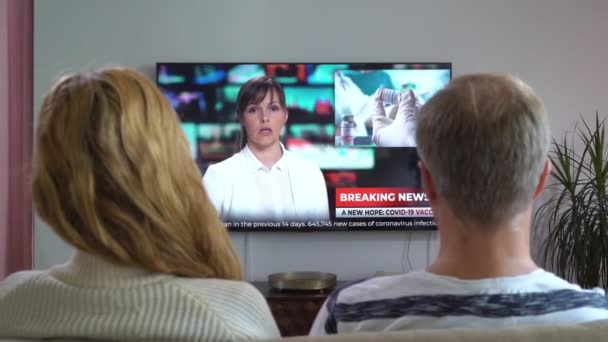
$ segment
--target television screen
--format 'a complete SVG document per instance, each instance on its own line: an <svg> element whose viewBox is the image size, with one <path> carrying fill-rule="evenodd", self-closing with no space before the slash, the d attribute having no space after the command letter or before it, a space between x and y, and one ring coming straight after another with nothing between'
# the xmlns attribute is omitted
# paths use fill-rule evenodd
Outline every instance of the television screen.
<svg viewBox="0 0 608 342"><path fill-rule="evenodd" d="M228 229L236 231L419 230L437 229L431 210L422 189L414 137L416 111L433 95L451 80L451 63L280 63L157 63L157 83L177 113L191 149L191 154L204 177L210 166L244 153L240 147L241 127L237 114L237 97L240 89L247 81L259 76L271 77L281 85L284 91L288 116L279 138L289 154L322 172L323 200L317 197L314 204L328 213L321 215L305 212L296 196L299 188L314 187L314 175L307 176L304 169L289 169L287 182L277 187L293 191L290 196L271 195L275 185L268 186L268 192L261 191L242 214L228 214L225 207L214 202ZM257 213L257 202L265 203L272 196L292 201L291 205L278 204L277 213ZM216 193L230 197L230 188L209 179L207 190L213 200ZM248 175L233 177L235 170L230 170L233 178L243 181ZM230 201L237 203L242 196L233 196ZM210 173L206 179L221 177ZM291 209L292 216L283 215Z"/></svg>

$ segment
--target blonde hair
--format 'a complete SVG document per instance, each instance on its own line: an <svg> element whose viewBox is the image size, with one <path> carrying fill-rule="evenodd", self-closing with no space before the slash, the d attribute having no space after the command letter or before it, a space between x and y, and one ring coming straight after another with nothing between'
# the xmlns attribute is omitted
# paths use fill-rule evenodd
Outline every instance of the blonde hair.
<svg viewBox="0 0 608 342"><path fill-rule="evenodd" d="M201 176L189 153L189 149L175 113L159 89L141 73L124 68L114 67L83 74L73 74L61 77L45 96L39 115L33 164L33 194L35 206L39 214L65 241L79 249L120 265L141 267L149 271L166 273L187 277L208 277L230 279L242 279L239 260L228 234L203 188Z"/></svg>
<svg viewBox="0 0 608 342"><path fill-rule="evenodd" d="M520 80L511 76L491 74L474 74L456 78L445 88L433 96L421 109L417 117L416 141L418 151L434 181L437 191L456 215L464 221L486 224L501 223L527 208L531 203L546 160L550 141L550 131L547 116L541 100L530 87Z"/></svg>

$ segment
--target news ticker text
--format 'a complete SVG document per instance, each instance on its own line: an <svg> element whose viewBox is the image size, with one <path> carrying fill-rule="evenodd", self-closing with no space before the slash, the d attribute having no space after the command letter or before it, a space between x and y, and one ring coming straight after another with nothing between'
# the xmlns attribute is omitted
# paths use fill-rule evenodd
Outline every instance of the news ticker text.
<svg viewBox="0 0 608 342"><path fill-rule="evenodd" d="M271 229L276 230L285 229L296 230L300 229L304 230L315 229L321 230L325 229L329 230L338 229L356 229L391 228L395 229L404 228L416 228L427 229L436 227L436 223L433 217L421 217L408 220L388 221L367 220L363 221L240 221L224 222L225 227L230 229L255 230Z"/></svg>

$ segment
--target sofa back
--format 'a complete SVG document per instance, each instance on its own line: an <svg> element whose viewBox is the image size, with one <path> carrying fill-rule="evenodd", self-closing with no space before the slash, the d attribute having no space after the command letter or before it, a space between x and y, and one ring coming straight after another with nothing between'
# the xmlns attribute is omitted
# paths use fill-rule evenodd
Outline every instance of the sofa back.
<svg viewBox="0 0 608 342"><path fill-rule="evenodd" d="M515 327L489 330L473 328L458 328L439 330L418 330L371 333L363 333L325 336L321 337L310 337L304 336L270 340L266 342L366 342L370 341L407 342L500 342L504 341L515 342L549 341L556 342L575 342L579 341L590 342L608 342L608 320L563 326L549 325L545 326Z"/></svg>
<svg viewBox="0 0 608 342"><path fill-rule="evenodd" d="M608 320L564 326L554 326L518 327L490 330L471 328L459 328L439 330L421 330L350 334L315 337L302 336L267 340L265 342L369 342L373 341L402 342L542 342L546 341L557 342L603 342L608 341ZM94 340L66 339L56 339L52 341L71 342L90 342ZM24 342L37 340L17 339L4 339L0 338L0 342Z"/></svg>

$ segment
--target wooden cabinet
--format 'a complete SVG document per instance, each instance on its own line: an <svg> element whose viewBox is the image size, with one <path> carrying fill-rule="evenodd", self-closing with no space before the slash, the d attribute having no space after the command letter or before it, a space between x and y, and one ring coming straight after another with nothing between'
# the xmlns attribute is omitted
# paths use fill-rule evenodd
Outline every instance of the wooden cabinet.
<svg viewBox="0 0 608 342"><path fill-rule="evenodd" d="M283 337L291 336L308 335L314 321L319 310L332 290L326 291L284 291L270 289L267 282L253 282L252 284L264 295L268 303Z"/></svg>

